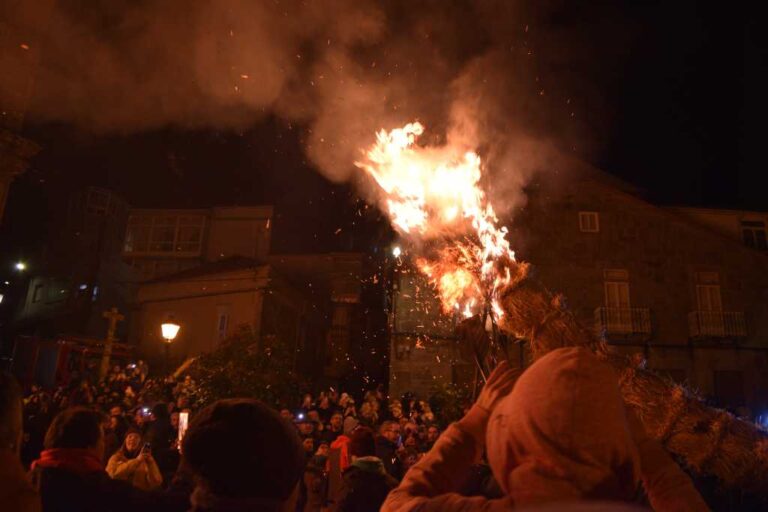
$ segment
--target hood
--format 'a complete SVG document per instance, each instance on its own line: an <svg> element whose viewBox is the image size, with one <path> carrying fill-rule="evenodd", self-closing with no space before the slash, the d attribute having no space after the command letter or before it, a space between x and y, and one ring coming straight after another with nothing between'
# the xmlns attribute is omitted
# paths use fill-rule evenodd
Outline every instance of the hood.
<svg viewBox="0 0 768 512"><path fill-rule="evenodd" d="M383 462L380 458L374 456L358 457L352 462L351 466L367 473L385 474L386 472Z"/></svg>
<svg viewBox="0 0 768 512"><path fill-rule="evenodd" d="M628 500L634 497L639 485L639 458L629 429L616 375L609 365L584 348L570 347L553 351L543 357L524 372L509 395L502 400L492 413L487 429L487 445L489 461L496 480L517 505L587 499Z"/></svg>

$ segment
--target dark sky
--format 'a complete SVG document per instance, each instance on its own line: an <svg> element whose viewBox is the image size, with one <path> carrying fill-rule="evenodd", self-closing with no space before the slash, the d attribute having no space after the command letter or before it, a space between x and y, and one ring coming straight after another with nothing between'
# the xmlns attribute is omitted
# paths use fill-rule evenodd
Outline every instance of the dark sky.
<svg viewBox="0 0 768 512"><path fill-rule="evenodd" d="M648 198L660 203L768 210L764 195L766 182L763 152L767 88L765 31L754 11L705 1L682 0L674 2L627 2L627 7L617 8L614 2L585 2L583 6L565 8L551 24L560 23L588 38L591 31L613 25L620 32L624 23L633 36L625 48L611 48L605 69L601 69L601 51L594 52L594 65L582 74L600 94L599 108L584 107L581 114L596 128L594 149L585 156L596 165L644 190ZM62 123L28 123L24 133L44 147L29 171L14 185L6 221L25 215L31 223L44 221L39 205L44 190L62 190L83 185L111 187L135 206L200 206L271 203L276 205L277 250L318 250L355 247L354 236L370 228L376 216L363 208L348 185L331 185L315 171L302 147L306 127L270 115L250 127L235 131L226 129L168 129L100 135ZM570 73L578 76L581 71L576 62ZM579 90L574 86L573 95L578 102Z"/></svg>

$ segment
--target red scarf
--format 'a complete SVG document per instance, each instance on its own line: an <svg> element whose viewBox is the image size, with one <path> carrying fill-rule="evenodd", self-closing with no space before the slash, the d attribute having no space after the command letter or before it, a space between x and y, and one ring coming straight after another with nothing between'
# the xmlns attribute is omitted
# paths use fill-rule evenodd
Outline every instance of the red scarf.
<svg viewBox="0 0 768 512"><path fill-rule="evenodd" d="M332 449L340 449L340 468L342 471L347 468L350 464L349 451L349 445L351 440L347 435L342 434L334 441L332 443L330 447ZM330 460L327 465L327 468L330 468Z"/></svg>
<svg viewBox="0 0 768 512"><path fill-rule="evenodd" d="M103 471L104 469L102 462L94 450L90 449L58 448L60 449L48 449L41 452L40 458L32 463L32 469L38 468L58 468L82 474Z"/></svg>

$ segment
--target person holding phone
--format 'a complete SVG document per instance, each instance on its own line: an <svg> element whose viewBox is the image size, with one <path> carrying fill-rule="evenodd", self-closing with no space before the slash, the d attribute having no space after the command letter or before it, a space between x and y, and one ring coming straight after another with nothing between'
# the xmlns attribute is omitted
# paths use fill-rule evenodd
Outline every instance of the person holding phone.
<svg viewBox="0 0 768 512"><path fill-rule="evenodd" d="M150 443L142 443L142 437L138 431L133 429L128 431L123 444L109 459L106 470L110 477L116 480L126 481L138 489L147 490L159 489L162 484L163 479L157 464L153 458Z"/></svg>

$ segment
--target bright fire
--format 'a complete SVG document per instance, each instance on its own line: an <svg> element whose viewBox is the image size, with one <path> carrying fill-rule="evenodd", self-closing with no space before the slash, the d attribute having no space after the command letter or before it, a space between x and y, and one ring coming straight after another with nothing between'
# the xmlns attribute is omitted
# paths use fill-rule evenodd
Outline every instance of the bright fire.
<svg viewBox="0 0 768 512"><path fill-rule="evenodd" d="M499 226L494 210L480 186L482 163L477 153L450 146L420 146L415 143L425 130L420 123L414 122L388 132L382 129L377 135L377 142L364 152L365 158L355 164L370 174L381 188L391 222L398 231L418 244L424 255L416 260L416 264L439 292L444 313L461 312L465 317L480 313L485 306L489 313L499 318L501 310L496 302L498 291L510 281L509 269L502 261L515 259L506 236L508 229Z"/></svg>

